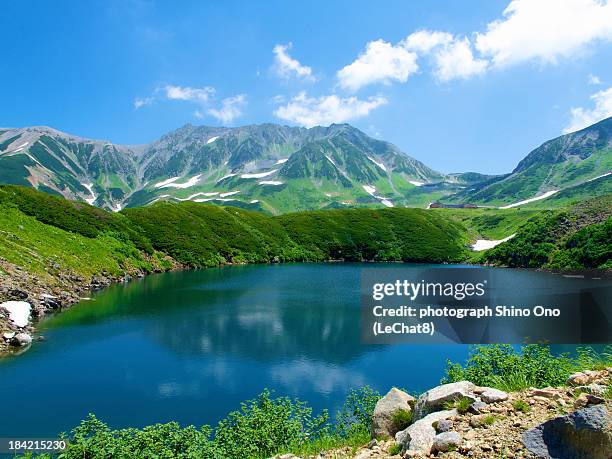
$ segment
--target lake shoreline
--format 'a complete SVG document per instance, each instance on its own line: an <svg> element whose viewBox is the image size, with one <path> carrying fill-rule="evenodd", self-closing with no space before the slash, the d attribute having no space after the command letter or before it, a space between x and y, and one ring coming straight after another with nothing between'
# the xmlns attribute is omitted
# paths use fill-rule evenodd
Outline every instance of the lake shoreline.
<svg viewBox="0 0 612 459"><path fill-rule="evenodd" d="M167 256L171 263L169 269L156 269L150 272L135 270L126 271L118 277L105 273L88 278L60 271L50 275L47 282L43 281L37 276L20 267L0 258L0 271L7 274L0 279L0 302L11 301L24 301L30 304L32 318L26 327L17 327L9 321L5 310L0 309L0 358L25 352L32 344L23 345L12 344L11 340L18 334L22 332L32 336L32 342L45 340L43 335L36 336L37 324L48 314L56 314L70 308L77 303L88 300L91 294L116 284L125 283L153 275L167 272L188 271L235 266L259 264L284 264L288 262L246 263L237 263L227 262L214 267L194 267L182 264ZM567 271L532 269L537 272L545 272L570 277L612 278L612 270L599 271L595 270ZM460 263L443 263L447 264L461 264L479 267L494 267L518 270L531 270L526 268L511 268L465 261ZM343 259L331 259L320 262L333 264L352 263ZM375 261L365 260L360 263L391 263L402 264L407 263L402 261ZM299 263L314 263L309 260Z"/></svg>

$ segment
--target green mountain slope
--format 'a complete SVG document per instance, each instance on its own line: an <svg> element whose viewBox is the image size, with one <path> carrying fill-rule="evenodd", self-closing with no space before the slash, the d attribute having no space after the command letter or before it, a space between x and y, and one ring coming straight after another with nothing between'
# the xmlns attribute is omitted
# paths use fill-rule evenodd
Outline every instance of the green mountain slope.
<svg viewBox="0 0 612 459"><path fill-rule="evenodd" d="M609 174L612 169L612 117L580 131L546 142L521 161L512 173L500 176L485 175L473 172L444 174L435 171L386 142L370 137L348 124L333 124L327 127L302 128L267 124L229 128L186 125L147 145L125 146L81 138L44 127L0 130L0 182L27 186L111 210L148 205L159 201L192 202L226 205L276 214L305 210L357 207L427 207L431 202L470 203L493 207L501 207L537 197L559 195L546 203L528 204L533 208L559 206L577 199L596 196L606 192Z"/></svg>
<svg viewBox="0 0 612 459"><path fill-rule="evenodd" d="M467 181L459 174L446 177L405 154L389 143L375 139L346 124L308 129L268 124L230 128L220 128L186 125L150 144L136 147L84 139L44 127L3 130L0 134L0 183L24 185L111 210L145 205L161 200L206 202L267 211L274 214L299 210L349 206L354 207L423 206L444 192L457 191Z"/></svg>
<svg viewBox="0 0 612 459"><path fill-rule="evenodd" d="M454 202L467 202L488 205L499 205L510 204L542 195L547 192L561 190L586 184L590 180L609 174L612 169L612 117L584 129L556 138L545 143L527 155L510 174L481 183L455 195L447 200ZM583 188L582 195L588 190L598 193L599 189Z"/></svg>
<svg viewBox="0 0 612 459"><path fill-rule="evenodd" d="M612 174L607 176L585 182L579 185L572 186L565 188L546 199L529 203L528 207L532 209L555 209L573 206L591 198L595 196L603 196L612 194Z"/></svg>
<svg viewBox="0 0 612 459"><path fill-rule="evenodd" d="M160 268L166 254L185 265L201 267L230 263L289 261L323 261L331 259L360 260L390 260L444 262L464 260L467 243L465 227L443 216L419 209L342 209L288 214L275 217L259 212L190 202L178 203L162 202L142 208L127 209L119 213L108 212L86 204L70 201L23 187L5 185L0 187L0 258L38 273L65 272L88 276L104 272L113 274L138 268L145 272Z"/></svg>
<svg viewBox="0 0 612 459"><path fill-rule="evenodd" d="M486 262L511 267L542 268L566 270L593 269L612 269L612 195L585 201L566 210L560 211L549 210L540 212L520 227L515 237L487 251L483 258Z"/></svg>

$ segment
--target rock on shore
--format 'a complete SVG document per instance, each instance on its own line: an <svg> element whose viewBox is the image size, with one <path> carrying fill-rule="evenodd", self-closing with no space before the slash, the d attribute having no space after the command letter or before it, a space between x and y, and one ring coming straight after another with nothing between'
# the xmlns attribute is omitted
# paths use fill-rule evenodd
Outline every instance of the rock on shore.
<svg viewBox="0 0 612 459"><path fill-rule="evenodd" d="M90 292L104 288L112 283L126 281L132 278L143 277L146 273L136 268L132 268L120 276L113 276L104 272L89 278L68 272L50 258L43 272L35 274L0 257L0 303L8 305L7 309L0 307L0 355L11 350L10 346L23 346L27 339L15 340L15 334L20 333L30 334L30 343L36 320L41 319L47 312L54 312L71 306L79 301L84 297L90 296ZM166 255L165 259L169 264L169 270L179 270L185 267ZM26 322L26 309L25 304L29 305L29 310ZM6 334L15 333L7 339Z"/></svg>
<svg viewBox="0 0 612 459"><path fill-rule="evenodd" d="M464 382L434 387L417 398L416 405L424 415L393 437L376 438L356 451L349 447L323 452L307 459L388 459L392 458L489 459L494 458L517 459L612 459L612 400L580 388L607 388L612 382L612 369L582 372L583 376L572 378L572 384L567 387L532 389L509 393ZM467 412L460 413L455 409L444 409L464 397L474 401L479 407L477 412L470 407ZM382 406L397 406L388 403L394 399L399 404L411 396L393 388ZM286 458L297 459L296 455L285 455Z"/></svg>
<svg viewBox="0 0 612 459"><path fill-rule="evenodd" d="M393 416L399 411L411 412L416 399L410 395L396 388L392 388L385 396L378 401L373 412L372 425L373 437L393 437L400 429L394 423Z"/></svg>

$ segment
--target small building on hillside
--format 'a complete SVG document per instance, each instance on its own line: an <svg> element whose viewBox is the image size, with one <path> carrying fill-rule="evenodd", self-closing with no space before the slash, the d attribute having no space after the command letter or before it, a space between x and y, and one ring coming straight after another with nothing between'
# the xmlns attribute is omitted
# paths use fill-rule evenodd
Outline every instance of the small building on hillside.
<svg viewBox="0 0 612 459"><path fill-rule="evenodd" d="M469 203L451 204L446 204L439 202L435 201L437 202L433 202L428 205L427 209L436 208L477 208L478 206Z"/></svg>

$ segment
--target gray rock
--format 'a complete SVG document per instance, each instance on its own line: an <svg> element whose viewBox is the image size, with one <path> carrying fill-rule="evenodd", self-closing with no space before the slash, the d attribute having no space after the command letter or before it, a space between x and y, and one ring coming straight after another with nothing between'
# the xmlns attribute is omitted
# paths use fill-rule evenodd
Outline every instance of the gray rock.
<svg viewBox="0 0 612 459"><path fill-rule="evenodd" d="M462 440L461 436L456 432L444 432L437 435L434 440L431 451L433 453L442 452L446 452L457 448Z"/></svg>
<svg viewBox="0 0 612 459"><path fill-rule="evenodd" d="M443 419L439 421L438 422L436 426L436 430L438 433L449 432L453 427L453 421L452 421L448 419Z"/></svg>
<svg viewBox="0 0 612 459"><path fill-rule="evenodd" d="M22 347L30 345L32 342L32 337L27 333L21 332L23 333L17 333L13 338L10 343L15 346L19 346Z"/></svg>
<svg viewBox="0 0 612 459"><path fill-rule="evenodd" d="M455 401L465 397L469 399L473 402L478 399L473 390L477 387L472 383L468 381L462 381L458 382L442 385L429 390L420 396L415 405L413 419L418 420L426 416L430 413L443 409L444 403Z"/></svg>
<svg viewBox="0 0 612 459"><path fill-rule="evenodd" d="M483 402L488 403L495 403L507 400L509 395L505 392L497 389L492 388L488 388L483 392L482 392L480 396Z"/></svg>
<svg viewBox="0 0 612 459"><path fill-rule="evenodd" d="M576 391L581 392L592 394L598 396L600 396L606 393L607 389L607 387L601 384L592 383L592 384L584 386L579 386L575 388Z"/></svg>
<svg viewBox="0 0 612 459"><path fill-rule="evenodd" d="M3 338L8 341L15 337L16 333L14 332L6 332L4 333L3 334Z"/></svg>
<svg viewBox="0 0 612 459"><path fill-rule="evenodd" d="M589 405L594 405L598 404L605 403L605 399L601 397L592 394L586 393L581 393L575 401L573 405L575 409L580 409L585 407Z"/></svg>
<svg viewBox="0 0 612 459"><path fill-rule="evenodd" d="M415 422L406 429L397 433L395 437L396 442L402 446L402 452L410 451L413 452L419 452L425 454L430 454L431 450L436 434L433 424L442 420L451 418L457 415L457 410L446 410L432 413Z"/></svg>
<svg viewBox="0 0 612 459"><path fill-rule="evenodd" d="M375 437L392 437L398 432L399 428L395 426L392 420L394 413L399 410L412 411L411 404L415 403L415 398L404 392L396 388L392 388L386 395L377 402L372 417L372 435Z"/></svg>
<svg viewBox="0 0 612 459"><path fill-rule="evenodd" d="M534 428L527 431L523 434L523 442L527 449L540 458L551 459L610 459L610 453L612 449L612 414L609 408L602 404L590 406L567 415L550 420Z"/></svg>
<svg viewBox="0 0 612 459"><path fill-rule="evenodd" d="M480 400L476 400L475 402L471 404L468 410L470 413L475 414L481 414L481 410L482 410L488 406L486 403Z"/></svg>
<svg viewBox="0 0 612 459"><path fill-rule="evenodd" d="M596 378L596 373L589 371L580 372L574 373L567 378L566 384L570 386L578 386L587 385L593 382Z"/></svg>

